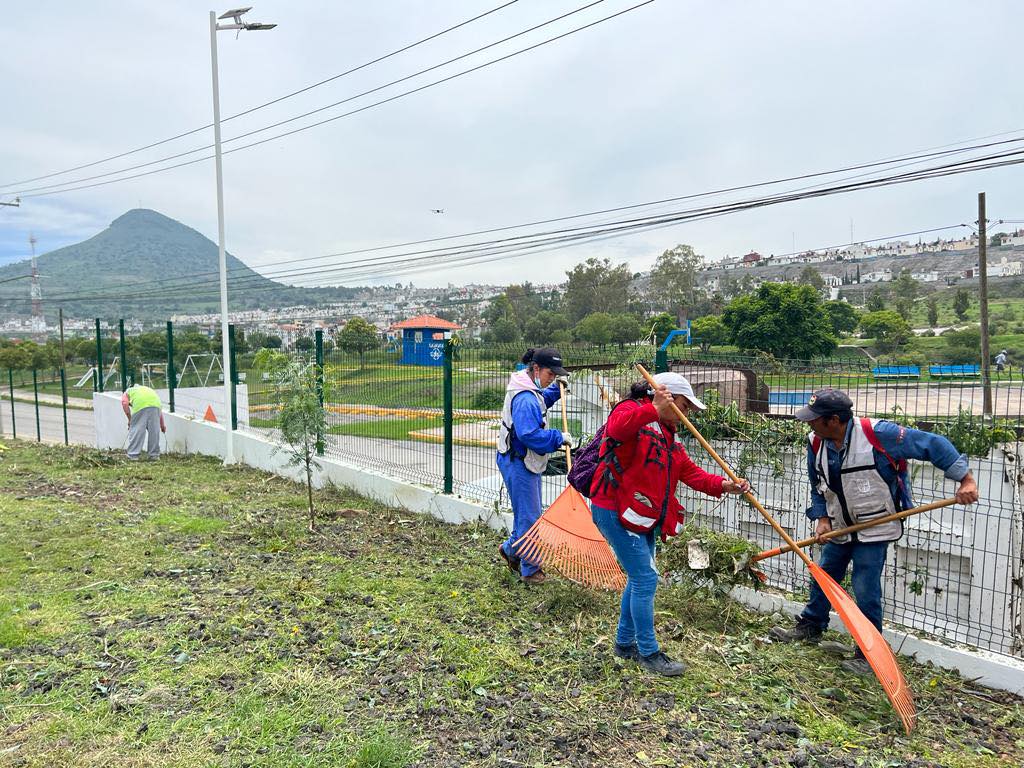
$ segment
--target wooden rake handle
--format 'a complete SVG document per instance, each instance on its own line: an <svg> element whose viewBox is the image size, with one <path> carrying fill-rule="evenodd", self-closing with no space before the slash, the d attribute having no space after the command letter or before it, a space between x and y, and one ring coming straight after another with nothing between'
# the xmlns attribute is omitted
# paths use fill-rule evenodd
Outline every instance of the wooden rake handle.
<svg viewBox="0 0 1024 768"><path fill-rule="evenodd" d="M563 431L568 432L567 408L566 401L566 390L564 382L558 380L560 392L560 397ZM567 443L562 446L565 450L567 462L567 471L572 470L571 445Z"/></svg>
<svg viewBox="0 0 1024 768"><path fill-rule="evenodd" d="M731 480L738 483L740 479L726 462L719 455L681 410L673 402L672 407L676 415L700 444L722 469ZM804 561L808 568L812 568L812 563L808 555L798 547L795 541L770 514L750 491L743 494L747 500L765 519L787 544ZM652 387L656 389L658 384L645 368L637 362L636 368Z"/></svg>
<svg viewBox="0 0 1024 768"><path fill-rule="evenodd" d="M822 539L826 540L852 533L885 523L903 519L921 513L949 506L957 502L956 498L947 498L942 500L926 504L907 510L891 514L866 522L830 531L822 535ZM782 554L791 551L789 545L763 551L750 558L750 562L755 562ZM801 548L808 546L818 541L817 537L813 536L796 542L797 546Z"/></svg>

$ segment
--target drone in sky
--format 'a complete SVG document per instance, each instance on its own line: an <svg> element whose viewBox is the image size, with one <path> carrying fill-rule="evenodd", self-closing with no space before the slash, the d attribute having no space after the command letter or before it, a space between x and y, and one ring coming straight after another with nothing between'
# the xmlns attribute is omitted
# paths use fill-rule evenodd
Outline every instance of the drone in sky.
<svg viewBox="0 0 1024 768"><path fill-rule="evenodd" d="M431 209L431 212L435 214L442 214L444 213L444 209Z"/></svg>

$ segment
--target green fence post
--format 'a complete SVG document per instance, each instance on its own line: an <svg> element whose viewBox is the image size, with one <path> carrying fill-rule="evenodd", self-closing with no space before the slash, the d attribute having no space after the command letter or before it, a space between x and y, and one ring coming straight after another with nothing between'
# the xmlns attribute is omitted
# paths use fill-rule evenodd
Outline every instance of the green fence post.
<svg viewBox="0 0 1024 768"><path fill-rule="evenodd" d="M37 442L41 442L41 431L39 405L37 371L34 367L32 370L32 376L34 396Z"/></svg>
<svg viewBox="0 0 1024 768"><path fill-rule="evenodd" d="M119 319L120 349L120 358L121 378L122 392L126 391L128 387L126 344L124 325L124 319Z"/></svg>
<svg viewBox="0 0 1024 768"><path fill-rule="evenodd" d="M64 434L64 440L65 446L69 444L67 409L68 399L67 394L65 369L62 367L60 370L60 375L62 399L63 428Z"/></svg>
<svg viewBox="0 0 1024 768"><path fill-rule="evenodd" d="M9 389L11 406L12 422L12 438L17 438L16 425L16 420L13 375L13 369L8 369L9 379Z"/></svg>
<svg viewBox="0 0 1024 768"><path fill-rule="evenodd" d="M174 360L173 331L172 321L167 321L166 325L167 341L167 356L166 377L169 393L169 412L175 413L175 398L176 374Z"/></svg>
<svg viewBox="0 0 1024 768"><path fill-rule="evenodd" d="M453 357L454 347L452 339L447 339L444 344L443 367L443 410L444 432L444 494L451 494L453 490Z"/></svg>
<svg viewBox="0 0 1024 768"><path fill-rule="evenodd" d="M316 378L315 383L317 396L321 410L324 410L324 360L323 329L316 329L314 336L315 340L315 374ZM324 436L322 433L317 435L316 451L318 455L324 455Z"/></svg>
<svg viewBox="0 0 1024 768"><path fill-rule="evenodd" d="M668 360L668 354L667 350L662 350L660 349L656 351L655 360L655 373L660 373L669 371Z"/></svg>
<svg viewBox="0 0 1024 768"><path fill-rule="evenodd" d="M237 396L236 389L238 381L237 369L235 359L235 328L233 324L229 324L228 328L230 379L231 387L230 409L231 429L236 432L238 427L237 412Z"/></svg>
<svg viewBox="0 0 1024 768"><path fill-rule="evenodd" d="M96 317L95 322L96 350L97 354L96 373L96 378L94 386L94 391L103 392L104 388L103 363L102 343L100 323L100 319Z"/></svg>

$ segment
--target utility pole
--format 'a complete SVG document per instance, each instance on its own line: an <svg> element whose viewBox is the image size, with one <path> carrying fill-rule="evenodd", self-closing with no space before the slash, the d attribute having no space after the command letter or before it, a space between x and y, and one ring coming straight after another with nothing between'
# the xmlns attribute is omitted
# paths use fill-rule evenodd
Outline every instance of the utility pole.
<svg viewBox="0 0 1024 768"><path fill-rule="evenodd" d="M30 288L31 306L33 321L33 330L41 342L45 341L46 325L42 310L42 298L35 249L37 241L33 234L30 234L29 241L31 248L31 284Z"/></svg>
<svg viewBox="0 0 1024 768"><path fill-rule="evenodd" d="M986 206L985 193L978 193L978 224L979 292L981 354L983 394L983 416L992 416L993 410L990 371L988 295L987 288L987 249Z"/></svg>
<svg viewBox="0 0 1024 768"><path fill-rule="evenodd" d="M14 202L4 202L0 201L0 206L20 207L20 198L16 197Z"/></svg>

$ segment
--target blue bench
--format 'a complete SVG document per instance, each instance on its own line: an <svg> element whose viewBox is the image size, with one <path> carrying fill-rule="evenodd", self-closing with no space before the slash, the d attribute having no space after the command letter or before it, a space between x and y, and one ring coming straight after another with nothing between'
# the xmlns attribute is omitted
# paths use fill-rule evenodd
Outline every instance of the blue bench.
<svg viewBox="0 0 1024 768"><path fill-rule="evenodd" d="M880 366L872 369L873 378L880 379L907 378L908 379L919 379L921 374L919 366L901 365L893 366Z"/></svg>
<svg viewBox="0 0 1024 768"><path fill-rule="evenodd" d="M963 378L976 377L980 376L980 365L936 365L929 368L929 373L932 378Z"/></svg>
<svg viewBox="0 0 1024 768"><path fill-rule="evenodd" d="M768 401L769 405L790 406L802 406L806 404L812 393L810 392L783 391L769 393Z"/></svg>

